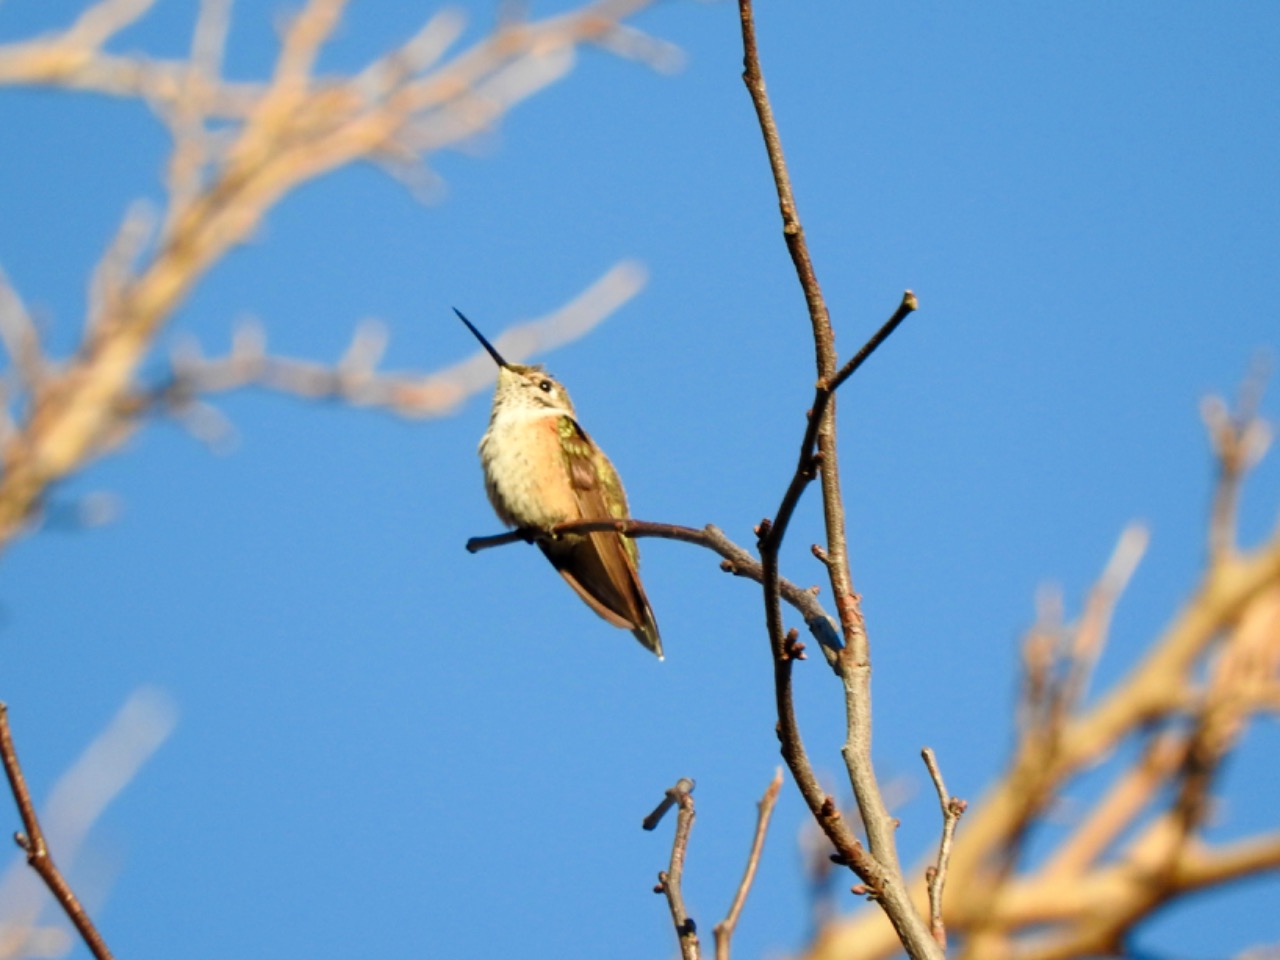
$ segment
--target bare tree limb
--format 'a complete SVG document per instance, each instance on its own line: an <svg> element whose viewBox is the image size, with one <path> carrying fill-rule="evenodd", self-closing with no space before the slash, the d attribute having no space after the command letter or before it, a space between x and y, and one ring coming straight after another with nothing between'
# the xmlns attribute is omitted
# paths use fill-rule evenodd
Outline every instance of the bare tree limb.
<svg viewBox="0 0 1280 960"><path fill-rule="evenodd" d="M722 556L721 569L736 576L747 578L758 583L763 579L762 565L744 549L726 537L719 528L709 524L701 529L629 519L575 521L559 524L546 531L523 528L492 536L470 538L465 547L471 553L519 542L532 543L541 538L604 530L610 530L634 538L650 537L674 540L701 546ZM807 628L833 663L841 641L835 622L818 601L815 587L806 589L779 577L778 589L782 598L802 614Z"/></svg>
<svg viewBox="0 0 1280 960"><path fill-rule="evenodd" d="M804 798L844 862L856 872L883 907L908 953L914 958L940 958L940 950L910 898L896 853L895 824L882 799L871 760L870 651L858 595L854 591L849 569L843 500L839 482L834 391L917 306L909 291L891 320L843 370L837 372L834 336L829 315L804 236L759 59L751 0L739 0L744 56L743 78L755 108L777 190L784 239L806 301L814 340L818 385L795 475L772 521L761 525L760 542L766 622L774 658L775 690L783 755ZM782 624L777 579L777 555L793 509L804 489L820 470L826 531L825 560L845 642L837 662L845 693L847 733L843 754L868 839L868 856L814 776L801 739L792 698L791 665Z"/></svg>
<svg viewBox="0 0 1280 960"><path fill-rule="evenodd" d="M24 826L24 832L15 833L15 840L27 855L28 863L40 877L80 934L86 945L98 960L111 960L112 954L82 905L54 862L48 848L18 759L9 724L7 704L0 703L0 757Z"/></svg>
<svg viewBox="0 0 1280 960"><path fill-rule="evenodd" d="M758 805L758 816L752 844L745 871L727 915L714 929L716 960L729 960L731 952L731 942L756 873L770 821L782 784L782 772L779 768Z"/></svg>
<svg viewBox="0 0 1280 960"><path fill-rule="evenodd" d="M673 803L679 808L668 869L659 873L655 892L665 894L669 905L683 960L700 960L700 947L694 920L689 916L684 902L682 889L683 869L695 813L692 793L694 786L693 781L683 777L666 793L666 799L646 821L646 829L653 829L647 825L652 819L654 827L664 811Z"/></svg>
<svg viewBox="0 0 1280 960"><path fill-rule="evenodd" d="M965 801L952 796L946 789L942 774L933 750L927 747L922 750L922 756L939 799L943 821L943 828L936 861L929 869L926 876L929 894L931 932L941 948L945 951L947 947L947 938L942 909L943 895L956 827L966 808Z"/></svg>

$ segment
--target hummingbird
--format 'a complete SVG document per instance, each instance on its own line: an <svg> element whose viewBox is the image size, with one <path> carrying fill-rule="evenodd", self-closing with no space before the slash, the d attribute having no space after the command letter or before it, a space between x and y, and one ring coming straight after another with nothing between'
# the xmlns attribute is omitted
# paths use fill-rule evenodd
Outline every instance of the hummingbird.
<svg viewBox="0 0 1280 960"><path fill-rule="evenodd" d="M498 365L499 371L489 424L478 446L488 498L500 520L509 527L548 530L556 524L578 520L629 518L629 507L616 469L581 426L566 389L540 366L509 363L464 315L453 310ZM636 639L661 660L663 653L658 628L638 573L638 551L635 541L612 530L539 539L537 544L557 571L594 612L614 626L631 630Z"/></svg>

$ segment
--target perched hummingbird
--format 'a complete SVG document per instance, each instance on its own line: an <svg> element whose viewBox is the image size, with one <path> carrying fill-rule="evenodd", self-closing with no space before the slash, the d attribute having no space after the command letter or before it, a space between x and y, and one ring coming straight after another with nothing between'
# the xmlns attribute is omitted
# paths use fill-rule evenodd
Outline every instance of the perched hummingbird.
<svg viewBox="0 0 1280 960"><path fill-rule="evenodd" d="M539 365L510 364L457 308L456 314L500 367L489 424L479 446L488 498L501 521L509 526L546 530L561 522L629 517L627 500L614 466L578 423L568 392ZM573 589L598 615L617 627L629 629L645 647L663 659L658 628L638 574L638 550L634 540L612 531L564 535L538 542L544 554Z"/></svg>

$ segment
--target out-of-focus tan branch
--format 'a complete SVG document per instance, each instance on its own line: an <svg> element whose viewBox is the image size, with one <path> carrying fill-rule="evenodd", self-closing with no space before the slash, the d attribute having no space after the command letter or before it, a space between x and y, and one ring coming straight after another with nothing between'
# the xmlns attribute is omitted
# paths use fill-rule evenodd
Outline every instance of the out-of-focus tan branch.
<svg viewBox="0 0 1280 960"><path fill-rule="evenodd" d="M362 407L383 408L400 416L416 419L448 415L468 397L492 384L496 375L491 358L483 352L443 370L425 375L377 371L388 339L384 325L370 321L359 326L342 357L333 365L269 355L265 331L256 325L246 325L236 332L229 354L216 358L204 358L194 340L181 343L171 357L171 377L158 387L135 394L125 401L138 415L151 409L185 419L196 413L197 435L209 440L200 424L211 423L211 412L200 407L202 397L252 386L312 400L334 400ZM573 300L544 317L514 326L495 339L504 355L517 362L584 335L642 290L646 277L642 266L630 260L616 264Z"/></svg>
<svg viewBox="0 0 1280 960"><path fill-rule="evenodd" d="M129 98L140 98L154 104L174 103L184 96L189 65L181 61L160 60L110 54L102 49L115 35L148 12L155 0L103 0L90 6L66 31L26 41L0 44L0 85L51 86ZM212 113L221 117L244 117L261 91L261 85L219 82L211 104Z"/></svg>
<svg viewBox="0 0 1280 960"><path fill-rule="evenodd" d="M411 41L349 76L312 77L316 56L334 32L344 4L338 0L310 0L286 27L272 77L264 84L232 84L219 75L228 16L225 0L206 0L200 9L189 61L153 61L107 54L103 45L150 6L146 0L100 0L65 32L0 47L0 84L52 85L144 99L164 117L175 140L167 177L168 195L156 238L131 216L95 274L91 314L84 341L72 357L27 398L25 421L18 422L0 451L0 549L7 545L37 507L50 486L113 446L136 425L139 365L176 309L213 264L252 234L272 206L300 183L360 160L401 165L472 135L568 71L577 46L615 36L621 22L650 0L602 0L545 20L504 25L491 36L445 61L444 52L457 34L456 21L434 17ZM271 371L272 386L288 389L315 378L298 364L260 364L258 369ZM394 405L422 410L446 386L419 384L417 393L392 390ZM350 375L330 396L347 397ZM385 385L366 376L361 390ZM663 46L655 41L649 50L655 63Z"/></svg>
<svg viewBox="0 0 1280 960"><path fill-rule="evenodd" d="M1209 845L1202 835L1219 768L1256 715L1277 710L1276 688L1280 673L1280 527L1262 547L1244 552L1234 543L1234 498L1247 470L1258 461L1270 431L1257 417L1257 396L1251 395L1230 416L1224 405L1206 404L1220 413L1206 416L1218 464L1219 491L1208 523L1214 528L1205 574L1182 608L1131 673L1093 704L1085 703L1085 683L1109 631L1110 615L1145 544L1145 532L1126 532L1075 626L1064 626L1049 604L1028 637L1026 700L1020 712L1020 735L1008 771L971 810L956 838L943 913L948 933L961 944L961 955L1030 960L1059 960L1114 951L1134 926L1186 893L1280 866L1280 845L1273 834L1219 848ZM1116 771L1110 787L1040 864L1023 864L1021 848L1027 828L1049 813L1079 773L1109 757L1123 741L1143 741L1146 745L1135 762ZM830 923L815 939L809 958L888 958L899 948L892 929L874 911ZM923 879L912 887L918 903L926 903Z"/></svg>

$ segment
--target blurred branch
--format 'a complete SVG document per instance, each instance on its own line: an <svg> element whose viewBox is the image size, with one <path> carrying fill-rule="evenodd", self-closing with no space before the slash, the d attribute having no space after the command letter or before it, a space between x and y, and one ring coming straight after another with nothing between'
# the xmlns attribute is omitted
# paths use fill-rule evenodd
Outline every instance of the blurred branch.
<svg viewBox="0 0 1280 960"><path fill-rule="evenodd" d="M379 372L377 368L387 344L387 333L382 324L371 321L361 324L340 359L332 365L268 355L265 330L250 324L237 329L228 355L206 359L193 339L179 345L170 356L170 377L156 387L134 395L123 401L131 417L152 410L187 422L202 437L206 432L201 425L213 422L212 411L202 405L201 397L253 386L306 399L341 402L360 407L381 408L407 418L439 417L450 413L469 396L493 383L494 365L484 353L432 374ZM498 338L506 355L519 358L546 351L587 333L638 293L646 282L643 268L630 260L615 265L573 300L547 316L511 328Z"/></svg>
<svg viewBox="0 0 1280 960"><path fill-rule="evenodd" d="M1112 612L1145 546L1147 533L1137 526L1126 529L1075 625L1062 626L1052 608L1044 611L1027 639L1027 681L1020 733L1007 772L970 811L953 847L943 915L949 935L962 938L965 956L1000 956L1015 960L1058 960L1117 952L1139 924L1192 892L1280 868L1280 841L1273 832L1223 846L1209 843L1204 833L1218 772L1255 718L1280 711L1275 694L1280 673L1280 526L1260 548L1245 552L1235 542L1234 504L1248 470L1257 463L1271 430L1258 418L1258 387L1246 387L1240 406L1230 414L1222 401L1206 401L1206 418L1217 460L1218 485L1208 521L1211 531L1206 570L1183 607L1130 673L1093 703L1085 702L1086 680L1107 640ZM1022 848L1031 826L1044 821L1083 771L1096 767L1127 741L1136 745L1135 760L1119 764L1102 795L1037 866L1023 866ZM890 957L898 948L896 932L870 910L821 930L807 957L849 960ZM913 893L922 903L926 896L923 880Z"/></svg>
<svg viewBox="0 0 1280 960"><path fill-rule="evenodd" d="M1228 552L1234 547L1236 538L1236 520L1241 484L1245 475L1264 456L1272 438L1271 427L1258 415L1268 371L1260 360L1243 382L1234 413L1230 411L1225 401L1217 397L1207 397L1201 405L1201 412L1217 462L1218 470L1208 534L1209 552L1216 557Z"/></svg>
<svg viewBox="0 0 1280 960"><path fill-rule="evenodd" d="M505 22L486 38L446 59L464 24L455 12L432 16L410 40L347 76L312 76L318 55L333 36L345 4L334 0L309 0L284 28L277 60L265 83L235 83L220 75L230 10L226 0L203 0L186 60L160 60L106 53L106 44L151 7L149 0L98 0L63 32L0 46L0 84L87 90L144 101L164 119L173 139L163 209L153 218L130 213L95 272L83 342L63 364L44 363L12 292L5 290L0 328L24 382L25 398L9 393L10 406L24 411L5 432L0 483L0 550L13 540L52 485L115 447L153 407L136 377L159 333L200 280L228 251L250 238L273 205L299 185L348 164L369 160L407 176L434 151L453 146L491 126L515 105L567 74L581 44L602 44L663 69L671 66L671 48L621 24L649 0L602 0L538 21ZM384 405L416 416L443 408L453 387L448 383L386 381L371 372L377 336L359 334L344 368L323 372L298 361L272 361L245 351L224 363L192 363L186 372L192 384L174 384L164 400L185 402L198 385L257 383L275 389Z"/></svg>

